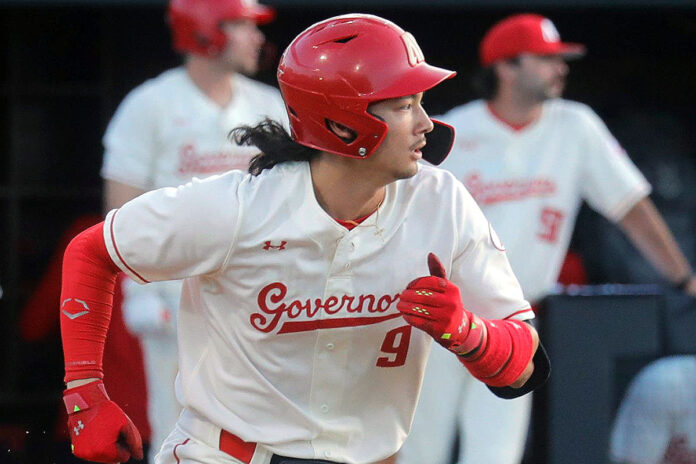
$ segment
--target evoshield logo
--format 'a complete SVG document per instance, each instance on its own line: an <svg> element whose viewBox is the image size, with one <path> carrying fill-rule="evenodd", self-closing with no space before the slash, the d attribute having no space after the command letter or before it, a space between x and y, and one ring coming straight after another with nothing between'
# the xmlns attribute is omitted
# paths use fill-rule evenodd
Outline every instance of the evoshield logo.
<svg viewBox="0 0 696 464"><path fill-rule="evenodd" d="M61 305L61 309L62 313L70 319L73 320L89 312L89 308L86 302L82 300L75 298L68 298L63 301ZM72 304L68 304L72 302Z"/></svg>

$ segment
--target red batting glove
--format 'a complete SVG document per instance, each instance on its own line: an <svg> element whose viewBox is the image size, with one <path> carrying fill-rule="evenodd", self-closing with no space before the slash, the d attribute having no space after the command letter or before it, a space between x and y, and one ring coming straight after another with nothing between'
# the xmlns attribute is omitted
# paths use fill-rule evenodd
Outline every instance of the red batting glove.
<svg viewBox="0 0 696 464"><path fill-rule="evenodd" d="M143 459L142 439L137 429L130 419L107 395L102 381L96 381L76 387L68 389L64 392L63 399L67 409L69 431L74 455L85 460L108 464L128 461L132 457L136 459Z"/></svg>
<svg viewBox="0 0 696 464"><path fill-rule="evenodd" d="M401 294L397 307L406 321L413 326L426 332L438 343L456 354L465 354L470 352L481 345L486 335L486 331L482 321L465 309L462 302L459 288L447 279L445 269L435 254L429 252L428 263L431 276L418 278L411 282Z"/></svg>

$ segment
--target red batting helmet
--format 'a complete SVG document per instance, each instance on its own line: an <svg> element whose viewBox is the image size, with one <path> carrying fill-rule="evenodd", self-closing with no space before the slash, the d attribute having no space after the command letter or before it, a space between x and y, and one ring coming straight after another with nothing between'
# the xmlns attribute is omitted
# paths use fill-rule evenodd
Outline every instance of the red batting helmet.
<svg viewBox="0 0 696 464"><path fill-rule="evenodd" d="M168 19L173 35L173 46L176 51L192 53L207 56L214 56L218 54L225 48L227 41L225 35L220 28L221 22L242 19L249 19L254 21L258 24L265 24L273 20L275 16L275 10L267 6L261 5L254 0L171 0L168 9Z"/></svg>
<svg viewBox="0 0 696 464"><path fill-rule="evenodd" d="M311 26L294 39L282 55L278 70L278 83L288 111L293 138L300 144L324 151L355 158L367 158L374 152L386 136L388 128L383 121L368 113L367 108L369 104L377 101L416 94L425 91L454 76L455 72L435 67L426 63L422 52L412 35L393 23L377 16L361 14L351 14L331 18ZM427 136L427 143L422 156L433 164L439 164L449 152L453 136L453 128L433 120L436 128ZM355 139L348 142L340 138L327 127L328 120L344 125L356 133Z"/></svg>

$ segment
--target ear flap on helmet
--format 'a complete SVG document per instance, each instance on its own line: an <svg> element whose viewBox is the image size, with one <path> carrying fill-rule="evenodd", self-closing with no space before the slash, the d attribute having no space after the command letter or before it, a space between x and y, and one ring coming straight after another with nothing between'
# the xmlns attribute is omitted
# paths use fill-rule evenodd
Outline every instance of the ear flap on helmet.
<svg viewBox="0 0 696 464"><path fill-rule="evenodd" d="M453 145L455 131L453 127L437 120L431 119L434 124L434 128L430 133L426 134L426 145L422 150L423 159L436 166L442 163L448 155Z"/></svg>

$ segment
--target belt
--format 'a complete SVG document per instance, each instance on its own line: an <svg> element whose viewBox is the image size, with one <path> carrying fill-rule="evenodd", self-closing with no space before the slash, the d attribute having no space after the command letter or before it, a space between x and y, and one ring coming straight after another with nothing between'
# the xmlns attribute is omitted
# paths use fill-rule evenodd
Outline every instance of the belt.
<svg viewBox="0 0 696 464"><path fill-rule="evenodd" d="M221 430L219 442L219 450L224 452L245 464L250 464L255 451L257 444L253 442L246 442L235 435L225 430ZM337 464L330 461L306 459L284 457L274 454L271 459L270 464Z"/></svg>
<svg viewBox="0 0 696 464"><path fill-rule="evenodd" d="M220 431L219 450L224 452L238 460L246 464L250 464L252 458L257 444L253 442L245 442L235 435L225 430Z"/></svg>

